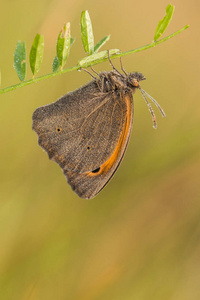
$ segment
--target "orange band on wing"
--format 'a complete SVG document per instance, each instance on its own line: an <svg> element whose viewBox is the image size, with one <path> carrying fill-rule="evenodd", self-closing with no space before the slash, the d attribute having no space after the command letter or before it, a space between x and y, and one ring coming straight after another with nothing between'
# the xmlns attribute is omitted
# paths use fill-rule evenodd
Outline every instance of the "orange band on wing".
<svg viewBox="0 0 200 300"><path fill-rule="evenodd" d="M124 125L123 129L121 134L117 145L115 150L109 159L104 163L100 166L100 171L96 173L89 172L89 175L92 176L96 176L100 174L107 174L108 170L112 167L117 160L123 147L126 140L130 125L131 117L131 106L130 95L129 97L125 96L124 99L126 101L127 107L126 119Z"/></svg>

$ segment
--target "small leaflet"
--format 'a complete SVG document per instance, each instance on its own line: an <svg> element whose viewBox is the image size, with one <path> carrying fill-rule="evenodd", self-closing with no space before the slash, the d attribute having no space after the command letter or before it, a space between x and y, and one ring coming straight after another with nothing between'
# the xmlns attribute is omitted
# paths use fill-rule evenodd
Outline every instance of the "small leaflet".
<svg viewBox="0 0 200 300"><path fill-rule="evenodd" d="M37 74L41 66L43 58L44 46L44 36L37 34L33 42L30 53L29 58L31 70L34 76Z"/></svg>
<svg viewBox="0 0 200 300"><path fill-rule="evenodd" d="M166 7L166 13L165 17L161 20L160 20L156 29L154 37L154 41L157 41L159 39L166 29L169 23L172 18L172 17L174 10L175 6L174 6L170 4Z"/></svg>
<svg viewBox="0 0 200 300"><path fill-rule="evenodd" d="M14 67L20 80L23 81L25 80L26 74L26 49L25 42L18 41L16 47L14 55Z"/></svg>
<svg viewBox="0 0 200 300"><path fill-rule="evenodd" d="M90 66L95 63L100 63L98 62L104 61L105 58L108 58L108 51L106 50L104 51L102 51L98 53L95 53L89 56L84 58L77 63L81 66L79 67L86 67ZM111 56L114 54L120 53L120 50L118 49L113 49L109 50L110 57Z"/></svg>
<svg viewBox="0 0 200 300"><path fill-rule="evenodd" d="M53 67L53 72L56 72L59 68L61 66L57 56L57 54L54 59L52 67ZM74 38L70 37L70 49L73 44L75 40Z"/></svg>
<svg viewBox="0 0 200 300"><path fill-rule="evenodd" d="M57 56L59 63L62 69L66 62L69 55L70 45L70 23L66 23L63 28L60 32L57 41Z"/></svg>
<svg viewBox="0 0 200 300"><path fill-rule="evenodd" d="M89 14L90 13L86 10L87 11L83 11L81 15L81 37L83 46L86 53L90 55L94 53L94 39L92 25L91 20Z"/></svg>
<svg viewBox="0 0 200 300"><path fill-rule="evenodd" d="M97 53L102 46L109 40L111 35L107 35L109 36L106 36L99 41L95 46L94 49L94 53Z"/></svg>

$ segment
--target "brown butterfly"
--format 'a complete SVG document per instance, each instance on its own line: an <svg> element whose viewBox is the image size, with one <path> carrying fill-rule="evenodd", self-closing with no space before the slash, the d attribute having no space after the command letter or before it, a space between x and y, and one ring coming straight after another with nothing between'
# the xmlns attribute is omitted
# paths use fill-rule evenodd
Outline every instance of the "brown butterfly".
<svg viewBox="0 0 200 300"><path fill-rule="evenodd" d="M33 129L38 135L38 144L48 153L49 159L53 160L59 164L73 190L82 198L90 199L97 195L105 186L114 174L122 161L131 133L133 117L133 99L132 94L139 88L148 106L152 116L154 129L156 126L156 118L147 97L154 102L161 112L162 116L166 115L158 103L140 87L139 82L146 78L139 72L127 73L121 64L123 75L113 66L108 53L108 57L113 68L111 72L102 72L98 74L92 69L96 73L96 77L91 74L94 79L87 84L80 88L63 96L54 103L41 107L37 108L33 114Z"/></svg>

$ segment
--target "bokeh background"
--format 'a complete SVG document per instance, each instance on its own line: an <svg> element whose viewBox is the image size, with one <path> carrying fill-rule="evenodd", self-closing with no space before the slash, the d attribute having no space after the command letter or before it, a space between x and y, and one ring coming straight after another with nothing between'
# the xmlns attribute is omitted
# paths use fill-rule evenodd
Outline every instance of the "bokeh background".
<svg viewBox="0 0 200 300"><path fill-rule="evenodd" d="M174 38L152 49L122 58L126 71L140 71L148 78L141 86L160 102L168 117L163 119L155 107L158 125L157 131L152 128L152 120L144 101L138 91L134 96L135 114L131 140L124 159L118 171L107 187L94 200L81 199L72 192L57 164L48 160L46 153L38 146L36 134L32 130L32 113L37 107L53 102L62 95L83 85L91 79L86 73L76 71L1 95L0 124L0 157L0 299L5 300L122 300L170 300L200 300L200 146L199 55L200 51L199 34L200 23L199 18L200 1L194 0L174 0L175 10L174 16L166 32L165 36L190 23L190 28ZM158 21L163 18L168 1L148 0L139 1L131 0L116 1L56 0L41 0L31 1L14 0L1 2L0 17L1 21L0 34L0 65L2 76L2 88L19 82L13 67L13 55L17 40L26 41L28 51L37 32L45 36L45 47L44 60L39 75L49 73L55 53L55 46L58 33L65 22L71 21L72 36L76 38L69 57L68 66L74 66L84 54L80 38L80 15L82 10L88 9L93 23L93 28L96 42L109 33L112 37L103 49L119 48L124 51L145 45L152 41ZM95 67L97 71L112 69L107 62ZM115 65L119 68L119 60L114 60ZM27 77L32 78L29 70Z"/></svg>

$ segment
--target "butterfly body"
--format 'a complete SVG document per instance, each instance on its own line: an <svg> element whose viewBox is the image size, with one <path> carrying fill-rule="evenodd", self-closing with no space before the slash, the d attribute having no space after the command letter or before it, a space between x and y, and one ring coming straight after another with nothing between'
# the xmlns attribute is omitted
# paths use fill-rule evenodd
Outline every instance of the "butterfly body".
<svg viewBox="0 0 200 300"><path fill-rule="evenodd" d="M123 157L127 146L131 131L133 119L133 99L132 95L139 86L139 81L143 80L144 76L140 73L132 73L124 75L113 71L100 73L98 77L82 87L63 96L54 103L36 109L33 115L33 129L38 135L38 143L48 154L50 159L58 163L62 169L68 181L72 188L80 197L88 199L93 198L109 181L117 169Z"/></svg>

